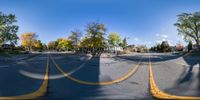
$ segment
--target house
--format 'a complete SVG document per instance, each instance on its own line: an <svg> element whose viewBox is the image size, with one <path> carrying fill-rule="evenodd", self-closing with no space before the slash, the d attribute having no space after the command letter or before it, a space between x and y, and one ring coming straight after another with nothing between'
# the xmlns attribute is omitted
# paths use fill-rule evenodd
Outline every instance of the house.
<svg viewBox="0 0 200 100"><path fill-rule="evenodd" d="M124 49L120 46L110 46L109 49L110 52L122 52L123 50Z"/></svg>

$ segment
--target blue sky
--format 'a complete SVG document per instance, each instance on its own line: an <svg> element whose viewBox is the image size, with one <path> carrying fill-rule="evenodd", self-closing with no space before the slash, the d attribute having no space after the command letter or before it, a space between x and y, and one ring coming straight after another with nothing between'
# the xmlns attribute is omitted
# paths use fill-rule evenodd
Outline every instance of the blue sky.
<svg viewBox="0 0 200 100"><path fill-rule="evenodd" d="M128 43L137 45L142 44L153 45L163 40L167 40L173 45L179 42L184 43L181 37L177 35L176 27L173 25L177 19L177 15L184 12L191 12L200 11L200 0L0 0L0 10L4 13L12 13L16 15L18 20L17 25L19 25L19 35L25 32L35 32L39 35L39 39L46 43L52 40L56 40L58 38L65 37L69 36L71 30L78 29L85 33L85 28L86 24L90 22L97 21L105 24L108 29L107 34L111 32L115 32L119 33L123 37L128 37Z"/></svg>

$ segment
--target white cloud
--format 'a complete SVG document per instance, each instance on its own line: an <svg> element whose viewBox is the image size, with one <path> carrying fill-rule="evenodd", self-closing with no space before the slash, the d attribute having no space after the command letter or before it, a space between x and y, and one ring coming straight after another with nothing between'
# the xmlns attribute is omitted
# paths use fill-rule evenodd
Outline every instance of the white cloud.
<svg viewBox="0 0 200 100"><path fill-rule="evenodd" d="M133 40L138 42L141 41L138 37L135 37Z"/></svg>
<svg viewBox="0 0 200 100"><path fill-rule="evenodd" d="M164 34L162 34L161 37L164 38L168 38L168 35Z"/></svg>
<svg viewBox="0 0 200 100"><path fill-rule="evenodd" d="M158 36L158 41L157 39L156 43L162 43L162 41L168 41L168 42L171 46L173 44L171 40L168 39L168 35L164 34L156 34L157 38Z"/></svg>
<svg viewBox="0 0 200 100"><path fill-rule="evenodd" d="M156 37L161 38L168 38L168 35L164 34L158 34L157 32Z"/></svg>

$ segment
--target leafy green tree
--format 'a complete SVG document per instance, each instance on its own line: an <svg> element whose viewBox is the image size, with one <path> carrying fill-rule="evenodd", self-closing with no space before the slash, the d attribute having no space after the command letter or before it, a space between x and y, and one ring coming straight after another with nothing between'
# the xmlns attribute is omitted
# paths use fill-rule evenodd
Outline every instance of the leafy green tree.
<svg viewBox="0 0 200 100"><path fill-rule="evenodd" d="M108 43L112 46L119 46L119 45L121 42L120 36L116 33L110 33L108 36Z"/></svg>
<svg viewBox="0 0 200 100"><path fill-rule="evenodd" d="M21 34L20 38L21 40L21 45L27 49L28 51L32 51L32 50L36 44L38 35L35 34L37 33L30 32L26 32L28 33Z"/></svg>
<svg viewBox="0 0 200 100"><path fill-rule="evenodd" d="M34 47L33 45L34 50L42 50L43 49L43 45L41 41L42 40L34 40Z"/></svg>
<svg viewBox="0 0 200 100"><path fill-rule="evenodd" d="M156 51L161 52L161 44L159 42L156 47Z"/></svg>
<svg viewBox="0 0 200 100"><path fill-rule="evenodd" d="M122 47L125 49L127 46L127 39L125 37L122 41Z"/></svg>
<svg viewBox="0 0 200 100"><path fill-rule="evenodd" d="M161 51L164 52L170 52L171 50L171 49L167 41L162 41L161 46Z"/></svg>
<svg viewBox="0 0 200 100"><path fill-rule="evenodd" d="M157 46L152 46L150 49L150 51L154 51L153 52L157 50Z"/></svg>
<svg viewBox="0 0 200 100"><path fill-rule="evenodd" d="M42 50L47 50L47 45L44 43L42 43Z"/></svg>
<svg viewBox="0 0 200 100"><path fill-rule="evenodd" d="M92 38L88 38L86 37L81 41L80 46L80 47L84 48L83 47L89 48L93 48L95 46L93 42L92 44Z"/></svg>
<svg viewBox="0 0 200 100"><path fill-rule="evenodd" d="M73 30L75 31L71 31L71 35L67 38L72 42L72 44L77 51L78 48L78 44L79 46L80 39L82 35L82 33L78 30Z"/></svg>
<svg viewBox="0 0 200 100"><path fill-rule="evenodd" d="M87 36L92 38L96 38L94 37L102 39L102 41L104 37L102 36L105 35L106 30L105 25L97 22L93 22L91 23L90 23L86 26Z"/></svg>
<svg viewBox="0 0 200 100"><path fill-rule="evenodd" d="M71 50L73 48L72 43L71 41L66 39L63 39L59 41L58 44L59 51L64 51Z"/></svg>
<svg viewBox="0 0 200 100"><path fill-rule="evenodd" d="M98 56L100 55L102 51L101 49L105 47L106 45L106 43L104 37L106 30L105 25L100 23L95 22L91 22L93 23L89 23L86 27L86 29L87 35L85 39L87 40L85 40L81 41L85 43L81 43L84 44L86 43L84 42L87 41L87 42L90 41L90 43L85 45L89 47L89 49L92 49L91 52L93 56Z"/></svg>
<svg viewBox="0 0 200 100"><path fill-rule="evenodd" d="M195 41L197 45L200 45L200 12L197 12L193 13L183 13L179 15L178 16L178 21L173 25L177 26L179 33L179 34L183 35L185 40L188 41Z"/></svg>
<svg viewBox="0 0 200 100"><path fill-rule="evenodd" d="M47 46L48 50L56 50L57 46L57 45L56 41L50 41Z"/></svg>
<svg viewBox="0 0 200 100"><path fill-rule="evenodd" d="M59 43L65 38L58 38L55 42L55 50L60 51L61 50L61 46L59 46Z"/></svg>
<svg viewBox="0 0 200 100"><path fill-rule="evenodd" d="M3 14L1 11L0 13L0 44L7 43L5 42L10 42L12 44L17 44L17 40L19 39L16 33L17 33L18 29L18 26L14 24L17 22L15 15L11 14L5 15L7 14Z"/></svg>

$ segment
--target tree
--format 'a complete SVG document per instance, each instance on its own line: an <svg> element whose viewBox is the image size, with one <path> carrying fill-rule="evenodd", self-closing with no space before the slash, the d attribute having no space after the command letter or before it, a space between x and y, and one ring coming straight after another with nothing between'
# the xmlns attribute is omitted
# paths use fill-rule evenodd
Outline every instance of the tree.
<svg viewBox="0 0 200 100"><path fill-rule="evenodd" d="M69 50L73 48L72 43L70 40L66 39L63 39L58 42L58 46L57 46L59 49L59 51L64 51Z"/></svg>
<svg viewBox="0 0 200 100"><path fill-rule="evenodd" d="M121 42L120 36L116 33L110 33L108 36L108 43L112 46L119 46L119 45Z"/></svg>
<svg viewBox="0 0 200 100"><path fill-rule="evenodd" d="M71 31L71 35L67 38L72 42L72 44L76 50L78 49L78 45L80 41L80 39L82 35L82 33L78 30L73 30L75 31Z"/></svg>
<svg viewBox="0 0 200 100"><path fill-rule="evenodd" d="M27 49L28 51L32 51L32 50L34 46L36 41L37 41L37 37L39 37L35 34L37 33L30 32L22 34L20 38L21 40L21 45Z"/></svg>
<svg viewBox="0 0 200 100"><path fill-rule="evenodd" d="M48 50L56 50L57 46L56 41L51 41L49 42L47 48L48 46Z"/></svg>
<svg viewBox="0 0 200 100"><path fill-rule="evenodd" d="M188 46L188 52L190 52L192 50L193 46L192 41L189 41Z"/></svg>
<svg viewBox="0 0 200 100"><path fill-rule="evenodd" d="M127 41L125 37L122 41L122 47L125 49L127 46Z"/></svg>
<svg viewBox="0 0 200 100"><path fill-rule="evenodd" d="M157 46L153 46L150 48L150 52L151 51L155 52L157 50Z"/></svg>
<svg viewBox="0 0 200 100"><path fill-rule="evenodd" d="M43 49L43 45L41 41L42 40L34 40L33 43L33 48L36 50L42 50Z"/></svg>
<svg viewBox="0 0 200 100"><path fill-rule="evenodd" d="M7 14L3 14L1 11L0 13L0 44L7 43L5 42L10 42L10 44L17 44L17 40L19 39L16 33L17 33L18 29L18 26L14 24L17 22L15 15L11 14L5 15Z"/></svg>
<svg viewBox="0 0 200 100"><path fill-rule="evenodd" d="M87 42L90 41L90 44L87 45L91 45L89 47L89 49L92 49L91 52L93 56L98 56L100 55L102 51L101 49L105 47L106 45L105 39L104 39L103 35L105 35L106 29L104 25L104 24L99 23L96 22L90 23L86 26L87 35L85 39L87 39L82 41L85 43L81 43L84 44L86 43L84 42L87 41Z"/></svg>
<svg viewBox="0 0 200 100"><path fill-rule="evenodd" d="M161 52L161 44L159 42L156 47L156 50L159 52Z"/></svg>
<svg viewBox="0 0 200 100"><path fill-rule="evenodd" d="M47 50L47 46L44 42L42 45L42 50Z"/></svg>
<svg viewBox="0 0 200 100"><path fill-rule="evenodd" d="M87 35L89 37L95 38L95 37L103 39L103 35L105 35L106 30L105 25L100 23L95 22L91 22L93 23L89 23L86 27Z"/></svg>
<svg viewBox="0 0 200 100"><path fill-rule="evenodd" d="M179 15L178 14L178 19L177 23L176 23L173 25L177 26L179 34L183 35L185 40L188 41L195 41L197 45L200 45L200 12L196 12L194 13L183 13Z"/></svg>
<svg viewBox="0 0 200 100"><path fill-rule="evenodd" d="M83 38L80 44L80 47L85 48L83 47L87 48L91 48L94 47L92 41L92 39L90 38L85 37L84 40Z"/></svg>
<svg viewBox="0 0 200 100"><path fill-rule="evenodd" d="M170 52L171 50L171 49L167 41L162 41L161 46L161 52Z"/></svg>
<svg viewBox="0 0 200 100"><path fill-rule="evenodd" d="M58 51L62 50L61 49L59 45L58 47L59 43L65 38L58 38L55 42L55 49Z"/></svg>

